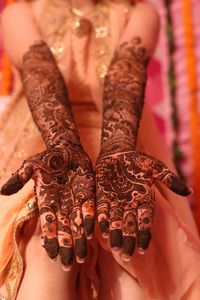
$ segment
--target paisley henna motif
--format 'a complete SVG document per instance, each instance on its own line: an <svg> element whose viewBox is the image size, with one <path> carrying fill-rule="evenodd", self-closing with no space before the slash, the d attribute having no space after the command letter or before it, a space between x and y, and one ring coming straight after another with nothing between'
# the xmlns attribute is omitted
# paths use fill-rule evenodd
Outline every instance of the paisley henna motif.
<svg viewBox="0 0 200 300"><path fill-rule="evenodd" d="M96 165L97 199L97 212L100 228L103 233L110 231L110 242L112 247L123 247L124 254L132 255L134 250L135 238L139 247L145 249L148 247L151 237L151 226L153 221L154 209L154 200L152 186L156 179L161 180L168 188L177 193L184 196L188 195L190 191L178 177L170 171L164 163L144 153L136 151L123 152L119 154L114 154L107 156L100 156Z"/></svg>
<svg viewBox="0 0 200 300"><path fill-rule="evenodd" d="M72 264L74 253L78 258L83 259L86 255L86 236L90 239L94 229L94 213L95 183L92 165L89 158L82 148L71 110L66 87L62 76L50 51L44 42L41 42L32 46L28 52L24 55L21 73L22 80L30 109L34 120L39 129L48 149L43 152L35 155L24 161L23 165L1 189L1 193L5 195L11 195L21 189L26 182L32 178L35 182L35 188L40 216L41 226L43 234L44 246L49 256L53 258L59 254L64 265Z"/></svg>
<svg viewBox="0 0 200 300"><path fill-rule="evenodd" d="M149 59L147 52L142 45L141 39L137 37L132 39L129 43L122 44L117 51L109 69L105 82L104 97L103 126L102 130L101 151L96 164L97 211L99 225L103 235L106 237L110 232L110 245L114 248L122 248L122 258L126 261L130 260L131 255L133 254L136 242L139 248L143 250L147 249L151 238L151 226L153 221L154 209L154 195L152 187L156 179L160 180L170 189L178 194L185 196L191 192L180 179L168 169L164 163L144 153L140 152L136 149L136 144L138 129L143 107L146 78L146 67Z"/></svg>
<svg viewBox="0 0 200 300"><path fill-rule="evenodd" d="M141 39L136 37L129 42L122 44L116 52L106 77L104 92L104 107L103 120L102 139L101 150L110 153L115 153L117 148L126 150L126 145L130 148L135 147L139 123L141 116L144 99L144 93L146 81L146 68L149 58L146 49L142 46Z"/></svg>
<svg viewBox="0 0 200 300"><path fill-rule="evenodd" d="M68 145L70 143L80 145L80 139L75 124L67 91L63 77L58 68L55 60L50 50L44 42L40 42L30 47L29 51L24 54L23 61L23 67L21 71L21 76L26 96L27 96L29 106L35 122L38 127L47 146L48 147L56 145L64 144Z"/></svg>

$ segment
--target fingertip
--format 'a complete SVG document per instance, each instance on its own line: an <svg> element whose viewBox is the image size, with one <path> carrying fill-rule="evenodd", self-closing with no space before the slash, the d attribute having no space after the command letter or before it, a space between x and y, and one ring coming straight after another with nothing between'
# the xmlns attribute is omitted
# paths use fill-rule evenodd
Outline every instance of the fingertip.
<svg viewBox="0 0 200 300"><path fill-rule="evenodd" d="M106 220L102 220L104 221L100 221L99 224L100 231L103 233L101 234L106 233L106 235L109 231L109 222Z"/></svg>
<svg viewBox="0 0 200 300"><path fill-rule="evenodd" d="M90 236L92 236L92 234L94 231L94 225L95 223L93 218L87 217L86 217L84 221L85 230L86 232L87 238Z"/></svg>
<svg viewBox="0 0 200 300"><path fill-rule="evenodd" d="M59 249L59 253L62 265L63 266L67 266L68 268L71 264L72 266L74 255L74 249L71 247L69 248L61 246Z"/></svg>
<svg viewBox="0 0 200 300"><path fill-rule="evenodd" d="M191 193L190 189L186 186L185 185L181 186L177 187L177 186L174 188L172 188L172 192L173 191L181 196L189 196Z"/></svg>
<svg viewBox="0 0 200 300"><path fill-rule="evenodd" d="M76 257L78 257L82 259L82 258L84 259L87 255L87 250L86 239L85 235L80 238L78 239L75 239L74 244L74 246Z"/></svg>
<svg viewBox="0 0 200 300"><path fill-rule="evenodd" d="M138 232L138 238L137 243L138 249L142 249L141 251L143 250L144 251L148 248L151 240L151 231L149 230L144 231L140 230Z"/></svg>
<svg viewBox="0 0 200 300"><path fill-rule="evenodd" d="M127 256L127 257L131 257L133 255L135 248L136 243L136 239L135 236L123 236L123 254Z"/></svg>
<svg viewBox="0 0 200 300"><path fill-rule="evenodd" d="M53 259L58 255L59 247L58 241L57 238L52 238L52 239L45 237L44 238L44 243L43 247L44 247L48 255L51 259Z"/></svg>
<svg viewBox="0 0 200 300"><path fill-rule="evenodd" d="M2 187L0 192L2 194L0 195L9 196L16 193L23 187L23 183L18 173L14 174Z"/></svg>
<svg viewBox="0 0 200 300"><path fill-rule="evenodd" d="M187 187L184 181L178 177L174 175L174 176L169 177L167 182L166 183L169 188L174 192L181 196L189 196L191 193L191 188Z"/></svg>
<svg viewBox="0 0 200 300"><path fill-rule="evenodd" d="M110 244L112 248L112 249L116 247L117 248L121 248L123 243L122 234L122 230L120 229L113 229L115 230L111 230L110 233Z"/></svg>

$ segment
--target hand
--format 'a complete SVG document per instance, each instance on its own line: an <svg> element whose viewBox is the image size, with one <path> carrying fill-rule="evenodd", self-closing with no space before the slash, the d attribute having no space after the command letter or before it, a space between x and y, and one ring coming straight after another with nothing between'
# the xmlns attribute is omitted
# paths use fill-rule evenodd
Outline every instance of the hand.
<svg viewBox="0 0 200 300"><path fill-rule="evenodd" d="M83 262L87 254L86 243L86 238L91 239L94 228L94 208L95 186L94 176L90 160L81 147L75 148L71 146L66 149L59 147L53 147L24 161L22 166L4 185L1 190L1 194L6 195L11 195L21 189L26 182L32 178L35 183L35 189L40 217L41 226L44 242L44 246L50 258L54 258L59 254L63 265L65 265L65 269L69 268L73 261L74 251L78 262Z"/></svg>
<svg viewBox="0 0 200 300"><path fill-rule="evenodd" d="M189 195L190 191L180 179L168 169L164 163L144 153L137 151L124 151L114 154L106 155L102 153L97 161L96 168L97 207L98 223L103 236L107 238L110 234L110 244L113 250L122 251L122 260L129 261L134 251L136 241L141 253L148 248L151 237L151 225L153 221L154 209L154 195L152 190L152 186L155 180L159 180L163 183L170 189L176 193L183 196Z"/></svg>

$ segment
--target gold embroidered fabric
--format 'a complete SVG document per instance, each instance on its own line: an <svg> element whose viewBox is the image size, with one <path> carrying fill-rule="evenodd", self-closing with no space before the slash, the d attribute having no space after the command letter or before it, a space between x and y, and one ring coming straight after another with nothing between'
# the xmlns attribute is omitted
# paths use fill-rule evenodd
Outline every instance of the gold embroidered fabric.
<svg viewBox="0 0 200 300"><path fill-rule="evenodd" d="M20 212L15 224L13 236L14 236L14 242L15 246L11 261L10 260L9 270L6 279L5 284L7 292L7 297L4 299L12 300L16 299L18 289L23 271L23 262L18 247L17 235L20 234L20 230L24 223L25 222L29 220L34 216L37 215L37 205L36 200L33 196L24 206Z"/></svg>
<svg viewBox="0 0 200 300"><path fill-rule="evenodd" d="M68 33L80 39L85 36L90 37L93 41L93 48L92 55L96 57L96 73L100 80L104 80L111 57L110 44L110 39L109 8L107 4L102 2L94 6L92 10L86 15L75 7L71 7L67 1L52 0L51 2L47 1L45 4L40 24L40 29L43 35L49 42L50 48L62 70L66 69L66 65L62 64L61 60L69 45L66 45L66 36Z"/></svg>

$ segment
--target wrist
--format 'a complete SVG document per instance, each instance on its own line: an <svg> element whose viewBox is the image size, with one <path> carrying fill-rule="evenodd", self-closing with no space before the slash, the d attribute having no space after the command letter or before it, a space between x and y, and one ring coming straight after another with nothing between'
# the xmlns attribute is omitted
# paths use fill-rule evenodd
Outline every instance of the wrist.
<svg viewBox="0 0 200 300"><path fill-rule="evenodd" d="M136 148L136 139L125 136L120 136L122 137L117 136L119 137L115 137L108 139L105 141L102 140L101 144L101 148L100 155L110 155L119 153L124 152L134 151Z"/></svg>
<svg viewBox="0 0 200 300"><path fill-rule="evenodd" d="M138 132L139 124L139 120L134 120L133 116L128 116L130 115L126 114L126 118L123 119L125 120L120 120L120 118L117 119L118 115L108 119L107 121L105 117L104 119L102 132L101 147L104 148L115 148L113 149L120 148L118 149L127 148L135 148L136 146Z"/></svg>
<svg viewBox="0 0 200 300"><path fill-rule="evenodd" d="M75 126L72 122L65 122L65 124L59 123L61 124L57 124L57 122L54 122L53 126L51 126L47 128L49 130L41 131L42 136L47 148L52 147L65 147L69 145L75 145L79 146L81 145L79 135L77 130Z"/></svg>
<svg viewBox="0 0 200 300"><path fill-rule="evenodd" d="M63 149L67 149L80 150L78 151L83 150L83 148L81 144L79 139L75 140L70 139L66 138L67 139L63 139L56 142L52 141L48 143L47 148L48 149L56 148Z"/></svg>

